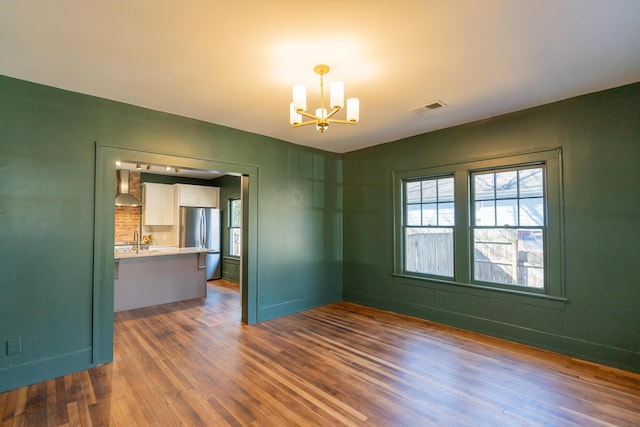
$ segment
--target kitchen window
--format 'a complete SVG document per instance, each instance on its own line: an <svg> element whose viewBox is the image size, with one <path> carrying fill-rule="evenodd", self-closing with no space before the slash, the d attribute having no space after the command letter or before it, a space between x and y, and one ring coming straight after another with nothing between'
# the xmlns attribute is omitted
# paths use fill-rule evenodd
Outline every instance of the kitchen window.
<svg viewBox="0 0 640 427"><path fill-rule="evenodd" d="M241 221L242 217L241 210L241 199L229 199L229 214L228 221L229 225L228 229L229 235L229 242L228 255L239 257L241 256Z"/></svg>
<svg viewBox="0 0 640 427"><path fill-rule="evenodd" d="M413 284L438 283L501 291L564 300L563 280L561 150L553 150L402 172L394 173L396 210L394 276L399 280L409 280Z"/></svg>

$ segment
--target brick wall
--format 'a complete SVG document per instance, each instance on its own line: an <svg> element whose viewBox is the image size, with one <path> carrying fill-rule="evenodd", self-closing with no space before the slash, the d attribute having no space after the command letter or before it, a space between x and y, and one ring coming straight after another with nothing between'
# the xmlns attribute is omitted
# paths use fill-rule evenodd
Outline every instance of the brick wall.
<svg viewBox="0 0 640 427"><path fill-rule="evenodd" d="M141 215L141 207L117 206L115 208L115 231L114 240L117 242L133 242L134 232L139 231ZM140 189L140 173L131 171L130 174L130 194L139 199L141 198Z"/></svg>

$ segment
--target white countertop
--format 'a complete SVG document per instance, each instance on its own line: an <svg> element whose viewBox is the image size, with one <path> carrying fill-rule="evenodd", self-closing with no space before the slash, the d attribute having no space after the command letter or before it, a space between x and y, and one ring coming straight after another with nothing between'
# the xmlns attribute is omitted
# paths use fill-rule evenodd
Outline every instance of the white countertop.
<svg viewBox="0 0 640 427"><path fill-rule="evenodd" d="M166 247L161 248L154 248L147 250L142 250L138 253L124 253L114 254L114 260L137 258L146 257L151 257L173 255L193 254L198 253L206 253L211 251L211 249L201 248L186 248Z"/></svg>

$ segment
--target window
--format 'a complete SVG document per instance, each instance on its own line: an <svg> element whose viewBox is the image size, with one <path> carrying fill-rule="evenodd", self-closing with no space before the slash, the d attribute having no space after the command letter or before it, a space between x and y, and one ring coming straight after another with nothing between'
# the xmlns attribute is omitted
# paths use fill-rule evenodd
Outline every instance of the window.
<svg viewBox="0 0 640 427"><path fill-rule="evenodd" d="M473 242L473 279L477 281L515 285L540 289L544 288L544 238L545 230L544 165L509 170L474 172L471 176L472 187L473 213L471 217Z"/></svg>
<svg viewBox="0 0 640 427"><path fill-rule="evenodd" d="M444 177L409 181L405 183L405 270L411 272L453 277L454 273L453 263L454 259L453 237L455 217L454 196L454 177Z"/></svg>
<svg viewBox="0 0 640 427"><path fill-rule="evenodd" d="M241 210L241 199L229 199L229 215L228 219L229 227L228 226L229 234L229 245L228 254L231 256L241 256L241 221L242 217Z"/></svg>
<svg viewBox="0 0 640 427"><path fill-rule="evenodd" d="M418 283L426 281L525 294L564 301L563 276L561 185L561 152L560 149L410 171L394 173L396 213L394 276Z"/></svg>

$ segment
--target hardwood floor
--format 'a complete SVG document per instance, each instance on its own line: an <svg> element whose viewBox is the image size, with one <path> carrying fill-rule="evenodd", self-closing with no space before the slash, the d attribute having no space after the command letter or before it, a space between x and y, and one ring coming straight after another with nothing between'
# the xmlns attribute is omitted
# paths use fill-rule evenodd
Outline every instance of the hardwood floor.
<svg viewBox="0 0 640 427"><path fill-rule="evenodd" d="M350 303L338 303L250 326L241 325L238 287L219 281L210 283L207 300L195 300L117 313L115 324L115 360L111 364L0 394L0 426L139 426L152 425L245 426L334 425L409 426L561 426L640 425L640 376L520 345Z"/></svg>

